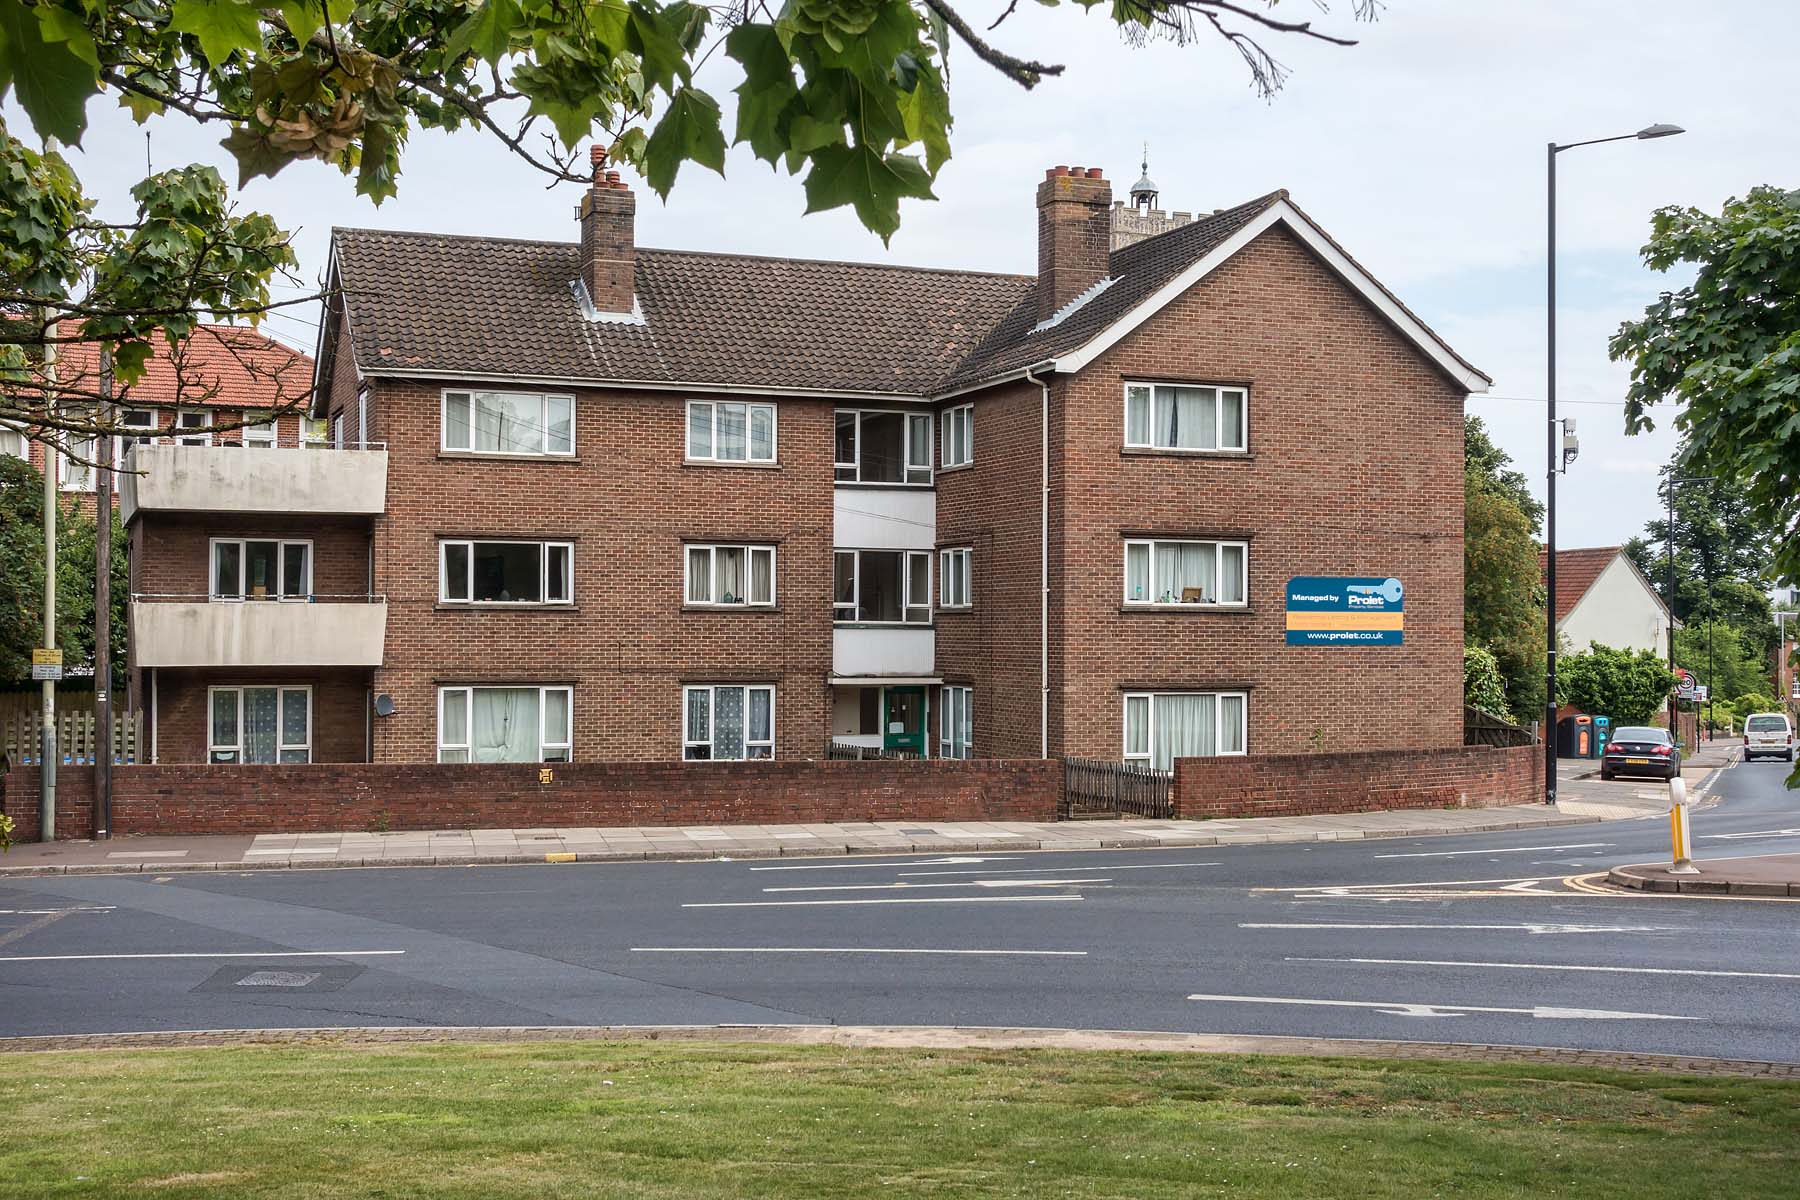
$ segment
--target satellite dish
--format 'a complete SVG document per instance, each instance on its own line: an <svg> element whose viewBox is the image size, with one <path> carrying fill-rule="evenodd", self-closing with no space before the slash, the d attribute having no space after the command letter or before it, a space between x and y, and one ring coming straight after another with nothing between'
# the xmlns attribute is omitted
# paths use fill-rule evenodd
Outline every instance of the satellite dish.
<svg viewBox="0 0 1800 1200"><path fill-rule="evenodd" d="M376 715L383 717L391 716L396 710L395 701L391 695L385 693L375 696L373 704Z"/></svg>

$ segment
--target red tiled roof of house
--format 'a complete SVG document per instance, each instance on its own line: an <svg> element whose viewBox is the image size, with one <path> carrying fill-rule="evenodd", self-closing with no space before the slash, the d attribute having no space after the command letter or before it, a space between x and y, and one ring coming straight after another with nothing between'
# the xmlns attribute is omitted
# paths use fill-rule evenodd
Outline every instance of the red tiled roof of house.
<svg viewBox="0 0 1800 1200"><path fill-rule="evenodd" d="M1556 620L1559 625L1565 620L1599 577L1624 550L1619 546L1559 550L1557 554L1557 587ZM1547 554L1540 548L1539 562L1541 575L1547 569Z"/></svg>
<svg viewBox="0 0 1800 1200"><path fill-rule="evenodd" d="M313 359L246 325L201 324L176 352L160 334L153 338L154 351L142 376L132 385L115 389L115 399L120 403L266 409L305 398L312 385ZM63 345L58 356L58 384L72 392L87 396L99 391L99 346L93 342Z"/></svg>

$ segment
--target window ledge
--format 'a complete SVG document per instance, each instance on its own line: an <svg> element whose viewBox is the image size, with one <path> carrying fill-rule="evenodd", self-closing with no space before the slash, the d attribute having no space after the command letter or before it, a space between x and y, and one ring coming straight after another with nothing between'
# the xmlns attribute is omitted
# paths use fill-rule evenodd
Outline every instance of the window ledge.
<svg viewBox="0 0 1800 1200"><path fill-rule="evenodd" d="M1120 456L1125 458L1144 457L1155 457L1201 459L1235 461L1253 461L1256 456L1253 452L1236 450L1170 449L1139 447L1122 447Z"/></svg>
<svg viewBox="0 0 1800 1200"><path fill-rule="evenodd" d="M871 622L833 621L833 627L837 629L876 629L885 630L889 629L900 630L906 629L917 630L930 630L934 628L934 623L892 622Z"/></svg>
<svg viewBox="0 0 1800 1200"><path fill-rule="evenodd" d="M739 615L752 614L771 614L783 612L783 608L779 605L696 604L692 603L683 603L681 609L682 613Z"/></svg>
<svg viewBox="0 0 1800 1200"><path fill-rule="evenodd" d="M846 489L865 490L883 490L928 491L935 485L931 482L921 483L854 481L834 480L834 487Z"/></svg>
<svg viewBox="0 0 1800 1200"><path fill-rule="evenodd" d="M547 603L457 603L435 602L432 611L444 613L549 613L576 614L582 612L579 604Z"/></svg>
<svg viewBox="0 0 1800 1200"><path fill-rule="evenodd" d="M951 474L971 470L975 465L972 459L970 461L953 465L943 465L937 468L938 475Z"/></svg>
<svg viewBox="0 0 1800 1200"><path fill-rule="evenodd" d="M1121 604L1120 609L1121 614L1150 615L1222 615L1239 616L1254 615L1258 610L1252 606L1245 605L1178 604Z"/></svg>
<svg viewBox="0 0 1800 1200"><path fill-rule="evenodd" d="M578 464L583 461L578 455L517 453L448 450L440 449L435 456L439 461L492 461L522 463Z"/></svg>
<svg viewBox="0 0 1800 1200"><path fill-rule="evenodd" d="M974 606L970 604L949 606L940 605L936 610L939 615L962 615L971 614L974 610Z"/></svg>
<svg viewBox="0 0 1800 1200"><path fill-rule="evenodd" d="M685 467L767 470L781 470L783 465L778 461L772 462L761 462L690 458L684 457L681 464Z"/></svg>

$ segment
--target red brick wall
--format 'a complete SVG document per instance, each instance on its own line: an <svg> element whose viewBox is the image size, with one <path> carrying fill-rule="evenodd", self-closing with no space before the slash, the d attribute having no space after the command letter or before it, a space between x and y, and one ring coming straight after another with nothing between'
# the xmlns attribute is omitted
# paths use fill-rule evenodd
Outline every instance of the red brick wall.
<svg viewBox="0 0 1800 1200"><path fill-rule="evenodd" d="M1063 459L1053 480L1053 539L1062 526L1064 539L1052 558L1054 656L1051 753L1116 759L1121 752L1123 690L1246 688L1251 755L1287 755L1321 750L1457 748L1461 745L1463 555L1462 394L1290 235L1276 228L1261 237L1078 375L1055 385L1053 435ZM1121 609L1124 535L1241 537L1249 542L1249 611L1156 612ZM1248 385L1248 454L1232 456L1179 456L1123 451L1123 382L1128 379ZM1297 575L1395 575L1406 585L1405 644L1399 647L1286 647L1285 584Z"/></svg>
<svg viewBox="0 0 1800 1200"><path fill-rule="evenodd" d="M580 763L555 766L553 783L540 784L536 765L369 765L238 767L140 766L115 769L114 832L119 835L237 833L322 830L620 826L902 820L1053 820L1060 799L1062 764L1050 761L854 762L793 760L768 763ZM21 839L36 838L36 769L24 768L0 777L6 811L17 822ZM86 837L92 772L64 771L69 786L59 805L58 831L62 837Z"/></svg>
<svg viewBox="0 0 1800 1200"><path fill-rule="evenodd" d="M574 686L574 757L578 762L673 760L681 757L681 684L756 680L775 684L777 758L816 756L827 736L831 634L833 404L785 398L777 402L777 466L720 466L685 464L685 395L576 390L576 458L511 459L439 454L441 386L424 382L376 381L373 410L390 455L387 512L375 522L375 587L390 601L384 667L375 672L375 689L395 696L397 713L375 723L375 758L387 762L433 762L436 755L436 688L448 683L566 683ZM575 541L575 605L503 610L438 605L438 541L448 535ZM771 543L777 545L776 609L730 612L683 609L683 539Z"/></svg>
<svg viewBox="0 0 1800 1200"><path fill-rule="evenodd" d="M936 615L936 651L939 670L947 683L973 686L973 744L978 754L1008 757L1037 757L1040 752L1040 659L1042 396L1039 386L1022 382L988 390L973 397L973 465L937 473L937 541L939 545L972 547L972 609L939 611Z"/></svg>
<svg viewBox="0 0 1800 1200"><path fill-rule="evenodd" d="M58 839L64 840L88 838L92 833L93 767L59 766L57 774L57 806L56 827ZM0 775L0 810L14 821L13 840L23 843L39 839L39 776L37 767L15 767Z"/></svg>
<svg viewBox="0 0 1800 1200"><path fill-rule="evenodd" d="M1535 802L1542 799L1543 753L1541 747L1457 747L1427 751L1378 751L1177 759L1174 783L1177 816L1184 818L1291 816L1397 809L1492 807Z"/></svg>
<svg viewBox="0 0 1800 1200"><path fill-rule="evenodd" d="M312 685L313 692L312 762L317 763L358 763L366 761L369 702L369 669L223 669L193 670L164 668L156 672L154 714L151 710L148 678L144 685L144 712L156 720L156 751L158 764L206 763L208 747L208 687L213 686L252 685Z"/></svg>
<svg viewBox="0 0 1800 1200"><path fill-rule="evenodd" d="M371 542L367 518L293 517L222 514L199 516L145 514L133 523L133 592L202 599L210 592L211 542L213 537L310 540L313 548L313 593L319 596L360 596L369 593L369 554Z"/></svg>

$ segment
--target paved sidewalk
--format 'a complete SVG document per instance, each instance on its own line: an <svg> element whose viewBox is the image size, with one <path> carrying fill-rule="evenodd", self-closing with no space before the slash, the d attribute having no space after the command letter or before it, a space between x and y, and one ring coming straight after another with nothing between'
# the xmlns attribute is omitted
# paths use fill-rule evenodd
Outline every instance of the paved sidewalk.
<svg viewBox="0 0 1800 1200"><path fill-rule="evenodd" d="M1059 822L904 822L686 827L459 830L455 831L290 833L241 836L119 838L105 842L20 843L0 860L0 877L15 875L334 867L761 858L795 856L1149 848L1333 841L1540 828L1642 816L1632 808L1591 806L1579 816L1538 804L1485 809L1405 810L1340 815L1206 820L1139 820Z"/></svg>
<svg viewBox="0 0 1800 1200"><path fill-rule="evenodd" d="M1616 867L1608 873L1608 883L1645 891L1756 897L1800 897L1800 854L1773 854L1769 855L1696 860L1692 863L1699 874L1672 874L1669 864L1641 864Z"/></svg>

